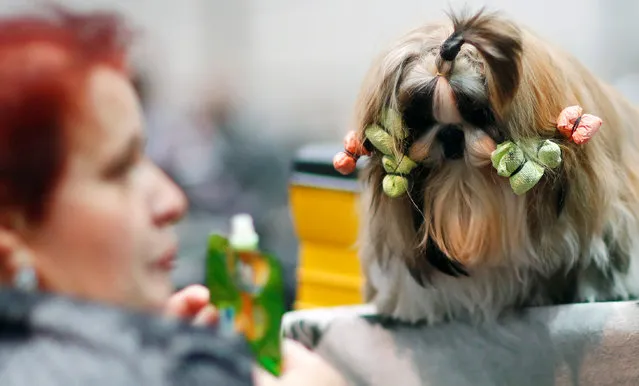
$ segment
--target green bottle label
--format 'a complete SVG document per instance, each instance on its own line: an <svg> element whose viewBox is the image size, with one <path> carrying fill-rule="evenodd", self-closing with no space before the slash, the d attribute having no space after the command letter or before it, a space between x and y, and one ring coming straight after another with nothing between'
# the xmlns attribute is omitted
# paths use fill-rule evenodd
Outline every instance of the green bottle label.
<svg viewBox="0 0 639 386"><path fill-rule="evenodd" d="M219 322L222 333L233 334L240 333L244 335L259 364L265 369L275 375L279 375L281 370L280 329L282 317L284 313L283 278L281 266L274 256L251 250L242 251L234 250L230 245L227 238L214 234L209 237L206 276L206 282L211 294L211 301L219 311L220 318Z"/></svg>

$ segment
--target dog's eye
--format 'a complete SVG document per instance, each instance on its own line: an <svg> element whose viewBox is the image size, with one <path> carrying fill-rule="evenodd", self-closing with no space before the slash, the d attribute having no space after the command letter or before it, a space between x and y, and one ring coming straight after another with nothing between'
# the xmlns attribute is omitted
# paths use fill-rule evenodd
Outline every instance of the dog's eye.
<svg viewBox="0 0 639 386"><path fill-rule="evenodd" d="M403 113L403 118L404 122L409 129L409 135L408 142L410 143L419 138L432 129L436 122L433 113L433 97L436 85L437 79L435 78L424 87L411 94L408 101L406 101Z"/></svg>
<svg viewBox="0 0 639 386"><path fill-rule="evenodd" d="M455 96L457 108L463 119L470 124L479 128L486 128L495 124L495 116L493 112L484 86L477 83L477 80L465 80L453 77L450 81L451 87Z"/></svg>
<svg viewBox="0 0 639 386"><path fill-rule="evenodd" d="M502 127L501 127L497 125L490 125L485 127L484 126L483 130L494 142L498 144L504 142L506 139L505 133Z"/></svg>

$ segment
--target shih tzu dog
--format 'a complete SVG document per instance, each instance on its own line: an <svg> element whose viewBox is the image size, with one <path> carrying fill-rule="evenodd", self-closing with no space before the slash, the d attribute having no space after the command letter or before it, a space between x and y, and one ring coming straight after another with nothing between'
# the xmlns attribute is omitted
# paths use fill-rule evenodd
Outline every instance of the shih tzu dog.
<svg viewBox="0 0 639 386"><path fill-rule="evenodd" d="M355 130L345 138L345 151L337 155L333 164L344 173L350 173L361 154L370 156L362 174L360 253L366 281L366 298L377 306L379 313L405 321L433 323L452 319L478 322L496 319L504 310L541 305L629 299L639 295L639 113L626 99L595 77L573 57L499 15L481 11L473 15L451 16L450 21L423 26L408 33L378 59L367 77L359 101Z"/></svg>

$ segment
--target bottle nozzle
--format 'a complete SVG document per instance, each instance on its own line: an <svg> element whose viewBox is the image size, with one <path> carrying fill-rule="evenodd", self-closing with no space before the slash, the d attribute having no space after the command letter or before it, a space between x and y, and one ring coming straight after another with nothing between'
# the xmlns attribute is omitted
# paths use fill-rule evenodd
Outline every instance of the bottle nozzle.
<svg viewBox="0 0 639 386"><path fill-rule="evenodd" d="M231 231L229 240L232 247L238 249L246 249L255 250L258 248L259 238L254 228L254 224L252 216L248 214L236 214L231 219Z"/></svg>

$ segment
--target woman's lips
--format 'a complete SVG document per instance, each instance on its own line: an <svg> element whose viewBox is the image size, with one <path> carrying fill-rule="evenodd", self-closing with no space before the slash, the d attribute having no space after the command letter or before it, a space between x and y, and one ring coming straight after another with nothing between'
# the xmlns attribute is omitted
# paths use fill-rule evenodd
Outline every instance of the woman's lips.
<svg viewBox="0 0 639 386"><path fill-rule="evenodd" d="M172 271L175 266L177 255L177 248L178 247L174 246L165 251L153 264L153 266L161 270L166 271Z"/></svg>

